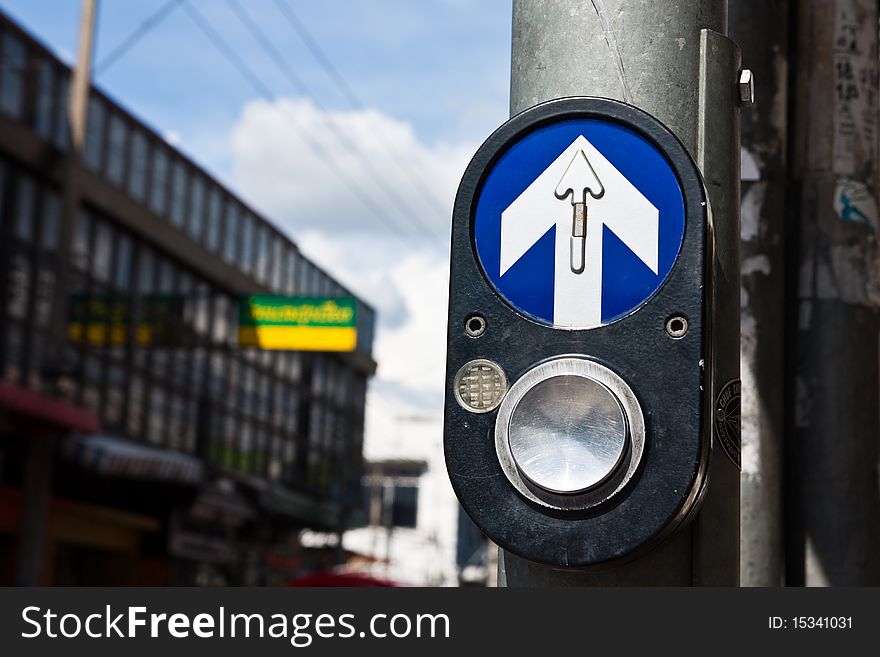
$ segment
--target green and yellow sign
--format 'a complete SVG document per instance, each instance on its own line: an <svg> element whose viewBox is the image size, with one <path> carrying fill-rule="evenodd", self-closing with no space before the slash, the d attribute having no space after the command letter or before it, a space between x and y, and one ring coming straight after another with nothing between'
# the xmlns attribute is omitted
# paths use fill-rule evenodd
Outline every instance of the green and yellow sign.
<svg viewBox="0 0 880 657"><path fill-rule="evenodd" d="M239 345L245 347L256 347L275 350L328 351L354 351L357 343L356 314L357 307L355 299L348 297L290 297L271 295L258 295L243 298L241 302L239 330Z"/></svg>

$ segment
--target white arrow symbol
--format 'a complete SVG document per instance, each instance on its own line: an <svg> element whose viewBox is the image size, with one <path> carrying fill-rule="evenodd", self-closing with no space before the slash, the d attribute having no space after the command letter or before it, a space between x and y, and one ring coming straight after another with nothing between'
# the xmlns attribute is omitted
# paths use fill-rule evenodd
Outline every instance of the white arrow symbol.
<svg viewBox="0 0 880 657"><path fill-rule="evenodd" d="M580 136L502 213L500 273L502 277L551 227L556 226L554 305L553 325L571 327L593 327L601 324L602 284L602 225L607 226L641 260L657 275L658 271L659 230L659 212L585 137ZM578 235L578 204L584 207L582 235ZM586 205L589 194L591 230L586 231ZM570 194L572 198L573 211L558 201Z"/></svg>

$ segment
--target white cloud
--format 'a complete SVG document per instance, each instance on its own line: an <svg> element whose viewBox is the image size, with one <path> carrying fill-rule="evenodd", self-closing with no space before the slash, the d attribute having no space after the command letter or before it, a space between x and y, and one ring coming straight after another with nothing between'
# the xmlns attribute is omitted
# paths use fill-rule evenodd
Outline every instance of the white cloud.
<svg viewBox="0 0 880 657"><path fill-rule="evenodd" d="M368 397L367 452L375 452L397 440L399 418L428 414L438 420L441 411L444 374L448 277L448 238L453 196L464 168L475 148L475 144L442 144L430 146L420 142L410 126L374 110L322 113L309 99L280 99L273 102L253 101L245 107L232 133L233 181L244 197L285 229L296 240L303 252L376 308L379 320L373 354L380 366ZM390 209L393 205L375 182L376 175L399 194L404 203L423 212L421 219L434 233L430 241L421 238L419 247L409 245L420 229L413 220L395 213L397 225L405 225L412 236L401 239L389 225L371 214L331 171L316 150L323 152L357 184ZM347 137L343 145L327 124L332 123ZM412 182L415 174L423 186L430 186L430 198ZM314 143L314 149L304 145L303 134ZM363 166L362 158L370 163L372 174Z"/></svg>
<svg viewBox="0 0 880 657"><path fill-rule="evenodd" d="M240 188L271 216L280 221L296 236L304 230L317 229L330 235L344 231L376 233L405 232L414 236L428 228L435 239L447 236L452 201L460 175L473 151L472 145L438 145L430 147L420 142L409 125L371 109L356 111L321 111L309 99L283 98L270 102L256 99L246 105L232 135L233 175ZM360 199L356 188L377 202L385 211L380 218Z"/></svg>

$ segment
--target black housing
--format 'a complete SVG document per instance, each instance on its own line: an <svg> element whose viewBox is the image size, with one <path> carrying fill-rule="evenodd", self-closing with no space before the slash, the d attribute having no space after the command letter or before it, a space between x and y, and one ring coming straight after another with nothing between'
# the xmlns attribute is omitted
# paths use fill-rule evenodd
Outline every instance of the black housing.
<svg viewBox="0 0 880 657"><path fill-rule="evenodd" d="M444 434L444 447L450 480L462 506L478 527L499 546L524 558L549 565L581 567L620 561L641 554L683 523L696 508L704 482L710 447L709 344L711 235L705 189L696 165L679 140L658 120L634 107L608 98L574 97L545 102L513 117L492 134L476 153L463 176L455 201L452 230ZM650 140L667 158L681 185L685 204L685 233L680 253L664 284L646 303L631 314L608 325L585 330L558 329L540 323L514 310L495 290L482 271L473 242L472 221L484 177L507 148L532 131L550 123L583 118L597 118L621 123ZM519 494L503 473L495 451L494 428L497 411L477 415L460 407L452 391L454 375L469 359L486 358L503 367L510 385L539 362L565 355L581 356L600 362L623 378L634 391L644 414L646 426L645 449L638 472L624 489L602 505L586 511L557 511L529 501ZM672 315L683 315L690 325L685 336L675 340L667 334L665 324ZM486 319L486 330L477 338L466 334L465 320L476 313Z"/></svg>

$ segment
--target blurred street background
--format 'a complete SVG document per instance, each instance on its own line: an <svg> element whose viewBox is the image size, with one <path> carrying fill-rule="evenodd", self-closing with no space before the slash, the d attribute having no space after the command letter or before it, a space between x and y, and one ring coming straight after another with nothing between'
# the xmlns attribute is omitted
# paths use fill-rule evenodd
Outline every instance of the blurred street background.
<svg viewBox="0 0 880 657"><path fill-rule="evenodd" d="M485 544L459 510L446 476L441 446L448 233L453 195L463 168L482 139L507 117L510 2L296 2L277 0L98 2L94 23L90 94L75 185L68 185L71 142L68 101L84 17L80 0L0 2L0 180L0 582L68 584L278 584L331 581L339 570L395 584L456 585L462 577L483 584L488 573ZM358 337L354 353L272 351L240 346L237 329L241 299L260 293L357 299ZM73 234L65 235L67 195L74 194ZM71 266L59 274L59 258L67 251Z"/></svg>

